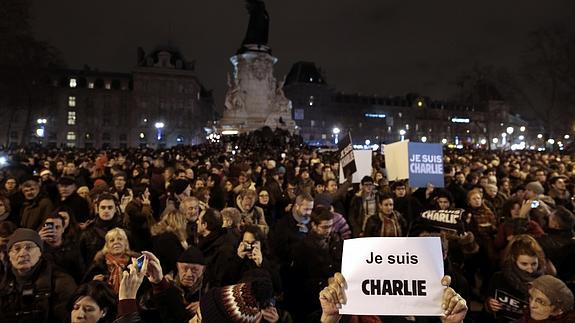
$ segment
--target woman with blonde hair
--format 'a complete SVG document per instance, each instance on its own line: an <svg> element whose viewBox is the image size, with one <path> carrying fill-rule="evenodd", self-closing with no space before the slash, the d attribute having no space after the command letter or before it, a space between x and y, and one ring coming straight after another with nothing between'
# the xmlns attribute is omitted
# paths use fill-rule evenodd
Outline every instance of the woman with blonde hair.
<svg viewBox="0 0 575 323"><path fill-rule="evenodd" d="M157 256L161 263L163 272L166 273L175 272L177 260L182 253L188 248L186 227L187 223L186 215L180 211L174 209L164 213L160 221L152 226L151 229L153 249L153 253Z"/></svg>
<svg viewBox="0 0 575 323"><path fill-rule="evenodd" d="M106 233L105 238L105 245L95 256L93 261L84 278L85 282L92 280L104 281L108 283L113 290L118 293L120 284L122 277L122 273L132 261L132 258L136 258L140 255L131 250L126 232L120 228L113 228Z"/></svg>

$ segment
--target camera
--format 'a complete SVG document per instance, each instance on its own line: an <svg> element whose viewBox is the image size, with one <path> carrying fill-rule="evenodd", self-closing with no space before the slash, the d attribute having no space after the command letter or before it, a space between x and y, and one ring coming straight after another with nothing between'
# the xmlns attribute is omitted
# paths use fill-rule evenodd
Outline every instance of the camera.
<svg viewBox="0 0 575 323"><path fill-rule="evenodd" d="M50 230L54 230L54 223L50 222L46 222L48 223L44 223L44 227L50 229Z"/></svg>
<svg viewBox="0 0 575 323"><path fill-rule="evenodd" d="M249 242L244 242L245 247L244 250L247 251L253 251L254 247L254 242L248 243Z"/></svg>
<svg viewBox="0 0 575 323"><path fill-rule="evenodd" d="M531 208L534 209L539 207L540 203L539 201L535 200L531 202Z"/></svg>

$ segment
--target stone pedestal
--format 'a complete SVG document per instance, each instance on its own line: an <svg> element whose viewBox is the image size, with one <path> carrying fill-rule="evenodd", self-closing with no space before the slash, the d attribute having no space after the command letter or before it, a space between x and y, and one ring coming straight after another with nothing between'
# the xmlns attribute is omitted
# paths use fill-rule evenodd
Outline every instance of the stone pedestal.
<svg viewBox="0 0 575 323"><path fill-rule="evenodd" d="M234 67L233 75L228 76L228 88L226 96L224 116L219 122L221 130L236 130L242 133L252 131L267 125L273 129L280 127L293 133L296 128L292 118L291 103L285 96L283 92L283 81L278 83L273 74L273 66L278 59L269 54L269 47L262 45L244 45L248 50L240 54L233 56L230 60Z"/></svg>

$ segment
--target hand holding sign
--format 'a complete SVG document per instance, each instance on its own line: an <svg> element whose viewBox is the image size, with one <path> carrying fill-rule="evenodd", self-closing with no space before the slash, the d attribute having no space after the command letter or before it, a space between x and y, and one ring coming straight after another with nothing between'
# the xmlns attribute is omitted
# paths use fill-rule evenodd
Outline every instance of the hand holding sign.
<svg viewBox="0 0 575 323"><path fill-rule="evenodd" d="M348 288L345 279L341 273L336 273L333 277L329 279L329 284L321 291L319 296L322 309L321 323L331 323L338 322L341 317L338 310L341 306L347 302L345 291ZM450 287L451 280L451 276L444 276L441 282L443 286L447 287L444 291L442 297L442 307L444 315L441 319L443 323L457 323L462 322L466 315L468 308L465 300Z"/></svg>

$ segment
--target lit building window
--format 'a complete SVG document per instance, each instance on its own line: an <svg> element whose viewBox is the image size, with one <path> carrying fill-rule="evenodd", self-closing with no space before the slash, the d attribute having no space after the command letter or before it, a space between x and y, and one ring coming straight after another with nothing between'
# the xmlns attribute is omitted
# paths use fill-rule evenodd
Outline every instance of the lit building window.
<svg viewBox="0 0 575 323"><path fill-rule="evenodd" d="M67 136L66 137L68 141L72 141L76 140L76 136L75 132L67 132Z"/></svg>
<svg viewBox="0 0 575 323"><path fill-rule="evenodd" d="M68 106L71 107L75 107L76 105L76 97L74 96L69 96L68 99Z"/></svg>
<svg viewBox="0 0 575 323"><path fill-rule="evenodd" d="M92 140L92 134L90 133L85 133L85 139L88 140Z"/></svg>
<svg viewBox="0 0 575 323"><path fill-rule="evenodd" d="M77 86L77 79L75 78L70 78L69 85L70 88L76 88Z"/></svg>
<svg viewBox="0 0 575 323"><path fill-rule="evenodd" d="M110 90L111 88L111 83L110 81L106 81L105 84L105 89Z"/></svg>
<svg viewBox="0 0 575 323"><path fill-rule="evenodd" d="M88 83L88 87L89 89L93 89L94 87L94 82L93 81L89 81Z"/></svg>
<svg viewBox="0 0 575 323"><path fill-rule="evenodd" d="M310 96L309 99L309 106L313 106L314 104L314 100L315 100L314 96Z"/></svg>
<svg viewBox="0 0 575 323"><path fill-rule="evenodd" d="M75 125L76 123L76 112L74 111L68 111L68 119L67 124L70 125Z"/></svg>

